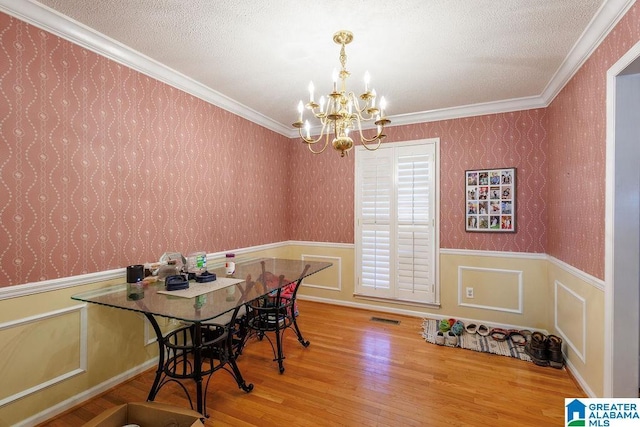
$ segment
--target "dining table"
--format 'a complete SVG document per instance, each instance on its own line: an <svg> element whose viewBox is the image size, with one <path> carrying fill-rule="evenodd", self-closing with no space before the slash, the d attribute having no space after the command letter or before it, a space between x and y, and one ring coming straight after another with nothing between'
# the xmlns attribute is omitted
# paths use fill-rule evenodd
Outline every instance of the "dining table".
<svg viewBox="0 0 640 427"><path fill-rule="evenodd" d="M213 268L208 272L216 275L216 280L201 283L191 279L186 289L168 291L163 280L148 284L143 282L119 284L72 295L73 300L106 307L140 313L147 318L157 336L158 350L158 361L155 378L148 395L147 401L153 401L164 384L171 381L194 381L196 390L195 409L206 417L206 397L209 381L203 388L203 380L217 370L203 364L207 351L212 351L207 346L206 333L211 324L222 325L228 328L231 335L244 307L258 299L274 293L279 289L294 283L298 285L307 277L330 267L332 263L326 262L277 258L255 258L236 262L234 274L226 274L225 267ZM245 381L236 362L241 350L227 351L221 362L234 377L239 387L246 392L250 392L254 385ZM163 331L158 322L159 318L175 319L180 326L176 331ZM187 361L191 369L176 374L177 355ZM285 279L277 282L264 279L265 271ZM176 339L178 330L186 331L178 344L168 338ZM186 387L182 386L193 408L191 396Z"/></svg>

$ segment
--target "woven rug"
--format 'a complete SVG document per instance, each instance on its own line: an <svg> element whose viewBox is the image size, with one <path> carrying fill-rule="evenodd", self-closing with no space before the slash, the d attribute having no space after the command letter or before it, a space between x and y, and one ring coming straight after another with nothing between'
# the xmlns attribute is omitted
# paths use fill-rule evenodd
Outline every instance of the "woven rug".
<svg viewBox="0 0 640 427"><path fill-rule="evenodd" d="M485 337L478 334L471 334L464 332L459 338L459 347L465 349L511 357L530 362L531 358L524 352L524 346L519 346L515 344L510 340L501 341L497 341L489 336ZM425 319L423 323L423 330L422 335L425 340L430 343L435 344L435 336L438 330L438 321L431 319Z"/></svg>

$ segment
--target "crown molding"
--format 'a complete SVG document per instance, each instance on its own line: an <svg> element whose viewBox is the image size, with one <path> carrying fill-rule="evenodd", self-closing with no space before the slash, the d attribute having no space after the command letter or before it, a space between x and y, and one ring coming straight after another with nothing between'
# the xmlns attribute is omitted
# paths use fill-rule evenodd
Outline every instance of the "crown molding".
<svg viewBox="0 0 640 427"><path fill-rule="evenodd" d="M548 106L540 96L532 96L521 98L498 101L435 110L392 116L390 118L392 122L391 126L403 125L446 120L468 117L478 116L541 108Z"/></svg>
<svg viewBox="0 0 640 427"><path fill-rule="evenodd" d="M30 0L0 0L0 10L87 49L179 89L232 113L289 138L299 137L297 130L276 121L152 59L48 7ZM592 20L541 94L535 96L448 108L391 116L392 126L404 125L541 108L546 108L580 68L629 9L636 0L606 0ZM311 129L314 133L320 129Z"/></svg>
<svg viewBox="0 0 640 427"><path fill-rule="evenodd" d="M636 0L606 0L602 5L570 52L569 53L541 95L545 101L547 107L594 52L620 20L634 4Z"/></svg>
<svg viewBox="0 0 640 427"><path fill-rule="evenodd" d="M44 5L28 0L0 0L0 10L19 19L96 53L190 94L207 102L280 134L287 136L290 128L220 93L209 88L177 71L170 68L153 59L74 20Z"/></svg>

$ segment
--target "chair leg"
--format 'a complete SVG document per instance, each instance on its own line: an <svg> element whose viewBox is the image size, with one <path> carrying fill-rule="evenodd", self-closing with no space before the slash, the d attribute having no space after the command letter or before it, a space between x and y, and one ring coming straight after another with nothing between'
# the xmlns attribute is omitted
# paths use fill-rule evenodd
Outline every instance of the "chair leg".
<svg viewBox="0 0 640 427"><path fill-rule="evenodd" d="M294 327L295 332L297 336L298 341L305 347L307 347L311 344L308 340L304 340L304 339L297 323L295 314L292 317L292 323Z"/></svg>
<svg viewBox="0 0 640 427"><path fill-rule="evenodd" d="M252 383L248 384L244 380L240 371L236 363L235 357L231 354L228 362L232 369L234 378L235 378L238 385L242 390L248 393L255 387Z"/></svg>
<svg viewBox="0 0 640 427"><path fill-rule="evenodd" d="M281 374L283 373L285 369L283 365L283 361L285 357L284 357L282 345L282 337L283 331L278 328L277 327L275 332L276 342L277 356L276 360L278 361L280 375Z"/></svg>

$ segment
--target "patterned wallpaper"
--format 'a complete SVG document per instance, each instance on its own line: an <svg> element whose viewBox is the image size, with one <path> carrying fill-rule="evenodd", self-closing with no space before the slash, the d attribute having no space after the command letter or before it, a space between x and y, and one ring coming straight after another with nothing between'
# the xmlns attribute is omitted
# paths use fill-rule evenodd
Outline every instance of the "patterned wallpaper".
<svg viewBox="0 0 640 427"><path fill-rule="evenodd" d="M157 260L166 250L211 252L287 240L287 159L290 140L196 98L4 14L0 13L0 272L0 287L118 268L134 263Z"/></svg>
<svg viewBox="0 0 640 427"><path fill-rule="evenodd" d="M604 279L605 177L606 123L606 71L635 44L640 40L640 5L634 4L585 64L548 107L549 127L548 157L549 161L548 234L547 253L599 279Z"/></svg>
<svg viewBox="0 0 640 427"><path fill-rule="evenodd" d="M112 269L156 259L166 250L213 252L287 240L353 243L354 157L341 158L333 150L315 157L297 139L291 140L4 14L0 13L0 276L0 287ZM604 275L604 181L605 71L640 38L638 5L633 7L547 110L539 109L388 128L388 143L439 136L441 161L441 248L548 253L598 278ZM517 168L517 234L466 233L464 229L464 170L512 166Z"/></svg>
<svg viewBox="0 0 640 427"><path fill-rule="evenodd" d="M440 137L440 248L544 253L546 242L546 153L545 110L540 109L394 127L388 128L386 143ZM293 240L313 240L352 243L354 238L353 214L354 198L354 156L340 158L337 152L331 151L318 155L311 154L304 144L297 141L292 158L292 177L291 232ZM465 169L517 167L517 233L465 233ZM304 194L318 194L313 199L304 200Z"/></svg>

